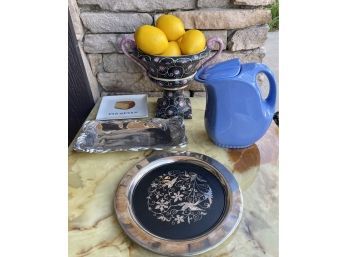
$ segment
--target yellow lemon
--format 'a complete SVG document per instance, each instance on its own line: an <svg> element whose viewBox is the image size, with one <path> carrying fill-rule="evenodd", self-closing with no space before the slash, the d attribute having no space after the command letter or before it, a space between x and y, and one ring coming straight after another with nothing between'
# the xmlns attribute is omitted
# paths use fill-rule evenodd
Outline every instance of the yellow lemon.
<svg viewBox="0 0 348 257"><path fill-rule="evenodd" d="M137 47L145 53L152 55L156 55L160 54L165 51L165 50L168 46L168 41L164 32L157 28L153 26L147 25L142 25L136 30L135 35L135 40Z"/></svg>
<svg viewBox="0 0 348 257"><path fill-rule="evenodd" d="M180 45L182 38L181 36L178 40L175 41Z"/></svg>
<svg viewBox="0 0 348 257"><path fill-rule="evenodd" d="M160 54L163 56L180 56L181 54L180 48L177 42L175 41L170 41L168 44L168 46L166 50L162 53Z"/></svg>
<svg viewBox="0 0 348 257"><path fill-rule="evenodd" d="M173 15L167 14L169 15L163 15L158 18L156 22L156 27L162 30L166 35L169 41L174 41L181 37L185 32L184 25L182 21L177 17Z"/></svg>
<svg viewBox="0 0 348 257"><path fill-rule="evenodd" d="M206 45L206 40L205 36L201 31L192 29L186 32L182 37L182 39L180 43L180 47L182 54L189 55L195 54L200 52L203 51Z"/></svg>

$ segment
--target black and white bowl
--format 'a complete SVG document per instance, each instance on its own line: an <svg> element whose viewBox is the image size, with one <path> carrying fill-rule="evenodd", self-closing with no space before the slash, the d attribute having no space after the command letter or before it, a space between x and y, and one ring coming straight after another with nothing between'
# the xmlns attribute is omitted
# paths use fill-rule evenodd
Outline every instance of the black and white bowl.
<svg viewBox="0 0 348 257"><path fill-rule="evenodd" d="M193 79L195 74L198 69L218 55L222 51L223 45L221 39L213 37L207 41L207 47L202 51L196 54L191 55L171 56L150 55L143 52L136 47L134 40L125 37L121 42L121 49L126 55L140 66L143 70L147 72L148 77L160 87L173 90L183 88ZM208 60L212 47L216 43L220 44L220 49L211 57ZM130 54L126 49L131 49Z"/></svg>

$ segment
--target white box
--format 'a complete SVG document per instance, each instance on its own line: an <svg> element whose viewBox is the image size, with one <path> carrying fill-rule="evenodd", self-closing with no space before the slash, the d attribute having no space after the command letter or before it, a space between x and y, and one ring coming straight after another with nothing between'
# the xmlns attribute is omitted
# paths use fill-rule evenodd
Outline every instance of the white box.
<svg viewBox="0 0 348 257"><path fill-rule="evenodd" d="M138 95L124 95L106 96L102 97L102 98L97 115L96 120L124 119L139 118L148 117L147 94L140 94Z"/></svg>

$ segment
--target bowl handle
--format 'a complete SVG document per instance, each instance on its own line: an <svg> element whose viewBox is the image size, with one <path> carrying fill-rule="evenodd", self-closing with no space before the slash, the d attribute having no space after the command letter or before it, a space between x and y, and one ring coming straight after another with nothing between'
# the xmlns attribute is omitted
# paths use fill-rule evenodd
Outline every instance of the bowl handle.
<svg viewBox="0 0 348 257"><path fill-rule="evenodd" d="M132 39L128 38L124 36L121 41L120 44L122 51L128 58L134 62L145 72L147 71L146 67L144 66L143 65L137 58L130 54L129 53L127 49L135 49L136 47L135 41Z"/></svg>
<svg viewBox="0 0 348 257"><path fill-rule="evenodd" d="M224 45L223 41L218 37L212 37L207 40L207 46L211 51L215 43L217 43L219 44L219 48L218 51L216 51L214 55L209 58L201 64L200 68L204 67L206 64L214 59L222 52Z"/></svg>

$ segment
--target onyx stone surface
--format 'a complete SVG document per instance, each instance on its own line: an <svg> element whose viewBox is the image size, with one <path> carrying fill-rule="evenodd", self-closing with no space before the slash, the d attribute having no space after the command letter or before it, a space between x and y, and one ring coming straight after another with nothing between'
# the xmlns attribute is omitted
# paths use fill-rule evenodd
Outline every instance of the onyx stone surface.
<svg viewBox="0 0 348 257"><path fill-rule="evenodd" d="M279 172L278 161L279 130L276 124L272 123L266 134L251 147L244 149L226 149L215 146L209 139L204 127L205 97L192 97L191 100L193 112L193 120L185 120L186 134L189 142L186 148L181 150L203 153L219 161L227 168L233 171L234 176L238 182L243 194L243 216L239 226L233 235L216 248L204 254L196 255L200 257L243 257L247 256L260 257L279 257L278 245L279 222L278 203L278 176ZM70 149L69 156L68 180L69 184L68 235L69 248L68 257L118 256L123 257L157 257L162 255L155 254L132 242L122 229L116 217L113 202L116 188L125 174L137 163L150 155L154 151L123 152L100 154L78 153ZM150 118L154 116L157 98L149 98L148 102ZM89 116L88 119L94 119L98 108L98 103Z"/></svg>

